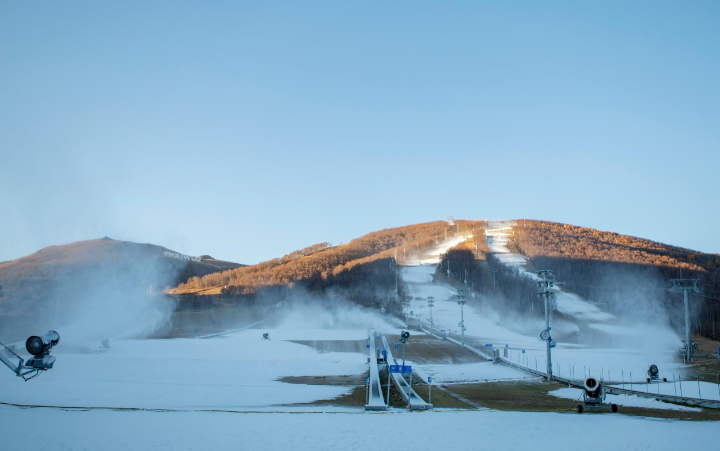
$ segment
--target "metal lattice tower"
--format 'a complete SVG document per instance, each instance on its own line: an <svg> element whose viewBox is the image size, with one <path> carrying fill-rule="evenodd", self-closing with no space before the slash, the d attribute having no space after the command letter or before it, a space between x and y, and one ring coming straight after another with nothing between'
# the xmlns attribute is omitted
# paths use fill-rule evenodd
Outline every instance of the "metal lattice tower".
<svg viewBox="0 0 720 451"><path fill-rule="evenodd" d="M430 308L430 321L431 327L434 327L433 314L432 310L434 306L434 297L430 296L427 299L429 310Z"/></svg>
<svg viewBox="0 0 720 451"><path fill-rule="evenodd" d="M692 361L692 357L693 349L691 337L691 329L688 298L688 292L701 293L702 291L697 285L699 279L671 279L673 286L667 290L672 293L683 293L684 301L685 331L686 362Z"/></svg>
<svg viewBox="0 0 720 451"><path fill-rule="evenodd" d="M461 322L457 325L461 328L462 340L462 345L464 348L464 334L465 330L464 321L464 313L463 308L466 304L465 297L466 299L465 290L458 290L458 294L457 296L459 300L456 302L460 305L461 309Z"/></svg>
<svg viewBox="0 0 720 451"><path fill-rule="evenodd" d="M545 323L547 332L551 329L551 313L555 306L554 298L555 294L553 290L555 282L555 277L552 270L540 270L536 273L541 280L537 282L538 296L544 301L545 313ZM549 334L546 340L547 364L547 368L546 369L548 380L553 380L551 354L551 337Z"/></svg>

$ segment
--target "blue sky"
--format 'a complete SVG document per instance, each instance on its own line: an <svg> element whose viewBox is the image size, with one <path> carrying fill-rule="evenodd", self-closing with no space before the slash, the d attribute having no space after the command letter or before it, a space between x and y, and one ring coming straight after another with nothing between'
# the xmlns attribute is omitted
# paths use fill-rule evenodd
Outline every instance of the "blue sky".
<svg viewBox="0 0 720 451"><path fill-rule="evenodd" d="M720 166L720 2L534 2L375 2L57 2L1 0L0 17L0 261L17 258L49 245L105 236L157 244L182 252L253 264L323 240L338 244L375 230L447 217L484 219L537 218L610 230L709 252L720 252L718 171Z"/></svg>

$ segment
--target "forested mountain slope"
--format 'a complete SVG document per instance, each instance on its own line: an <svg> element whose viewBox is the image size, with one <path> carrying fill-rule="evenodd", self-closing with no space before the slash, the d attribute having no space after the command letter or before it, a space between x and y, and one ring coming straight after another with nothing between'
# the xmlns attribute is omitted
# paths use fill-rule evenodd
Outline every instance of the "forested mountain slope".
<svg viewBox="0 0 720 451"><path fill-rule="evenodd" d="M230 270L191 279L172 290L171 294L187 294L210 295L222 294L228 296L235 296L255 293L264 287L285 285L292 286L297 283L323 285L329 278L344 276L356 267L381 260L388 260L394 257L396 249L399 253L398 258L402 260L425 250L443 237L447 229L451 233L457 232L457 227L451 227L444 221L433 222L383 230L371 233L342 245L330 247L328 243L320 243L269 261L254 265Z"/></svg>
<svg viewBox="0 0 720 451"><path fill-rule="evenodd" d="M720 298L720 255L699 252L635 237L565 224L533 220L518 220L513 230L513 243L517 250L528 257L532 266L538 269L553 269L566 288L606 305L613 311L631 311L639 302L664 306L673 321L678 322L681 318L682 295L667 293L669 285L672 278L697 278L704 291L702 295L691 295L691 307L695 328L694 333L714 338L720 333L720 300L713 298Z"/></svg>
<svg viewBox="0 0 720 451"><path fill-rule="evenodd" d="M523 269L532 273L540 269L554 270L558 284L565 290L574 292L608 312L621 318L638 317L649 323L668 323L680 332L684 326L683 295L667 292L673 278L697 278L703 294L690 294L690 305L693 333L715 339L720 336L720 255L699 252L635 237L565 224L533 220L511 221L510 242L506 244L510 252L529 257ZM538 298L534 280L523 275L512 266L505 265L487 247L483 241L477 239L473 242L463 243L444 255L440 268L442 272L452 269L451 276L459 281L468 280L468 286L482 294L487 302L493 302L499 308L510 308L522 315L543 315L542 309L534 308Z"/></svg>
<svg viewBox="0 0 720 451"><path fill-rule="evenodd" d="M4 296L0 298L0 316L13 316L19 314L34 315L59 298L70 300L83 296L86 292L102 293L105 289L128 294L138 291L148 294L160 292L168 286L173 286L181 281L194 276L201 276L229 268L236 268L243 265L213 259L205 255L200 262L166 257L163 252L170 250L160 246L115 240L106 237L101 239L81 241L63 245L50 246L32 254L15 260L0 263L0 284L3 288Z"/></svg>

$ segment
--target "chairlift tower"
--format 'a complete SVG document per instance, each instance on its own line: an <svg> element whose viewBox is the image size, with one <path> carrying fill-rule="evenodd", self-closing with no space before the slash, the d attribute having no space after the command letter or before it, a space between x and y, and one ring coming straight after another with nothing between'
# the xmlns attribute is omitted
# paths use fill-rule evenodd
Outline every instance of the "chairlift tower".
<svg viewBox="0 0 720 451"><path fill-rule="evenodd" d="M673 293L683 293L684 301L685 332L686 358L686 362L692 362L692 351L691 329L688 299L688 292L701 293L702 291L697 285L699 279L671 279L673 286L667 290Z"/></svg>
<svg viewBox="0 0 720 451"><path fill-rule="evenodd" d="M461 328L462 341L462 345L464 348L464 334L465 330L464 321L464 312L463 308L466 303L465 299L466 295L465 294L466 290L458 290L458 294L457 296L459 300L456 302L460 305L461 309L461 322L457 325Z"/></svg>
<svg viewBox="0 0 720 451"><path fill-rule="evenodd" d="M544 301L545 315L545 324L546 328L541 335L541 338L546 341L547 363L547 369L546 369L548 380L553 380L551 353L551 349L555 343L550 335L551 325L551 313L555 306L555 294L552 288L554 287L555 277L552 270L540 270L536 273L541 280L537 282L538 296Z"/></svg>

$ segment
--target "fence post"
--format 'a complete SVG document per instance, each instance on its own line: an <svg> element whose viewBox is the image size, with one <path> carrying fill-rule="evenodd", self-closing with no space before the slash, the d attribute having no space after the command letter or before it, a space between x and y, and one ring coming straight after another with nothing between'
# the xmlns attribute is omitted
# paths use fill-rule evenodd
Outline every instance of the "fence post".
<svg viewBox="0 0 720 451"><path fill-rule="evenodd" d="M699 375L697 375L698 388L699 396L700 400L702 398L701 393L701 388L699 379Z"/></svg>

